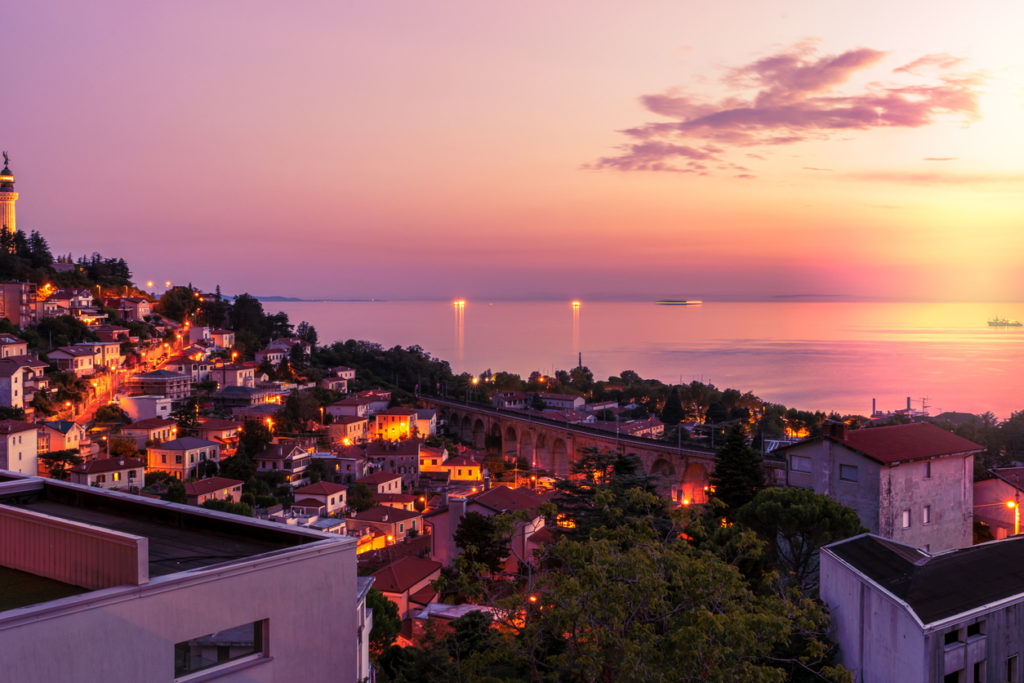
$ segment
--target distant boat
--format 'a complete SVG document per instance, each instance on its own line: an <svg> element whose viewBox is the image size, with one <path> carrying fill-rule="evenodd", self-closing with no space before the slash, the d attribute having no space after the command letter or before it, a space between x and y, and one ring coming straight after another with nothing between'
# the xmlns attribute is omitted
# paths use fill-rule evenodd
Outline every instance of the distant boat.
<svg viewBox="0 0 1024 683"><path fill-rule="evenodd" d="M703 302L700 300L660 300L656 302L657 305L676 306L687 306L702 305Z"/></svg>
<svg viewBox="0 0 1024 683"><path fill-rule="evenodd" d="M998 316L988 321L988 326L993 327L1020 327L1024 326L1024 324L1017 320L1012 321Z"/></svg>

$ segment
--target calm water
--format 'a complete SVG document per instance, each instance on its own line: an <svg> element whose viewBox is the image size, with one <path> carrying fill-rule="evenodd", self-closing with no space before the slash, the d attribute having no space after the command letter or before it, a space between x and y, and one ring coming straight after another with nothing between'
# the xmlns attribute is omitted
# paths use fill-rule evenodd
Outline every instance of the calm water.
<svg viewBox="0 0 1024 683"><path fill-rule="evenodd" d="M873 397L881 410L905 408L908 395L919 410L925 398L931 415L948 410L975 412L993 411L1002 419L1024 406L1024 328L988 328L987 319L997 316L1024 321L1024 304L816 303L709 303L696 307L659 306L649 302L584 302L575 313L569 302L467 302L461 311L450 302L396 302L334 302L266 303L268 312L285 311L294 324L306 319L317 328L321 344L351 338L371 340L386 346L417 344L436 357L448 360L455 371L507 370L525 376L534 369L546 372L574 367L579 354L598 380L631 368L643 376L674 383L696 379L752 392L766 400L800 408L869 414Z"/></svg>

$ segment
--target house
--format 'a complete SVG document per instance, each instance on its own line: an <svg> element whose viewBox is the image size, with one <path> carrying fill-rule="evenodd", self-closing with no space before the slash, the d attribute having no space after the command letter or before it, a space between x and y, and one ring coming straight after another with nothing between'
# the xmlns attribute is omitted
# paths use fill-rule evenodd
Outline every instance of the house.
<svg viewBox="0 0 1024 683"><path fill-rule="evenodd" d="M155 417L137 421L129 425L122 427L122 433L133 440L140 450L147 447L149 443L157 444L176 439L178 430L176 421L168 419Z"/></svg>
<svg viewBox="0 0 1024 683"><path fill-rule="evenodd" d="M314 484L310 484L294 490L295 500L308 499L316 500L325 510L325 514L330 515L344 510L347 506L347 487L336 483L321 481Z"/></svg>
<svg viewBox="0 0 1024 683"><path fill-rule="evenodd" d="M185 483L185 491L188 505L200 506L208 500L222 500L237 503L241 500L243 481L216 476Z"/></svg>
<svg viewBox="0 0 1024 683"><path fill-rule="evenodd" d="M830 611L832 636L839 646L839 662L852 672L854 681L1022 681L1024 658L1024 577L1019 569L1024 565L1024 538L1020 536L936 554L872 534L863 534L820 549L820 597Z"/></svg>
<svg viewBox="0 0 1024 683"><path fill-rule="evenodd" d="M420 434L417 427L417 413L414 409L398 408L389 408L378 412L374 417L373 438L389 441L396 441Z"/></svg>
<svg viewBox="0 0 1024 683"><path fill-rule="evenodd" d="M437 434L437 412L432 409L416 409L417 417L417 432L419 436L425 438Z"/></svg>
<svg viewBox="0 0 1024 683"><path fill-rule="evenodd" d="M209 378L217 381L220 387L228 387L235 386L253 388L255 385L255 378L256 366L252 363L240 363L236 364L226 364L212 368L209 373Z"/></svg>
<svg viewBox="0 0 1024 683"><path fill-rule="evenodd" d="M37 423L37 453L41 454L63 450L73 450L82 449L90 443L84 427L72 421L64 420L55 421L46 421Z"/></svg>
<svg viewBox="0 0 1024 683"><path fill-rule="evenodd" d="M431 525L431 555L433 559L448 565L460 552L455 543L455 534L463 517L471 511L488 517L505 512L526 512L528 519L516 522L515 530L511 537L509 563L532 561L532 536L545 527L545 519L540 509L548 502L544 497L528 489L498 486L466 496L449 496L448 505L425 515L425 523Z"/></svg>
<svg viewBox="0 0 1024 683"><path fill-rule="evenodd" d="M348 380L335 376L324 377L319 383L319 386L324 389L337 392L343 394L347 392Z"/></svg>
<svg viewBox="0 0 1024 683"><path fill-rule="evenodd" d="M27 342L13 335L5 333L0 333L0 358L7 358L13 356L23 356L28 355L28 346Z"/></svg>
<svg viewBox="0 0 1024 683"><path fill-rule="evenodd" d="M328 435L331 443L346 446L363 442L367 439L368 429L368 422L367 418L352 416L341 416L334 418L328 428Z"/></svg>
<svg viewBox="0 0 1024 683"><path fill-rule="evenodd" d="M301 347L303 355L308 355L312 352L312 347L310 343L298 338L292 337L273 339L267 346L268 349L278 349L283 351L287 354L290 353L292 348L296 346Z"/></svg>
<svg viewBox="0 0 1024 683"><path fill-rule="evenodd" d="M268 347L255 352L255 360L257 364L269 363L276 367L288 356L288 351L275 347Z"/></svg>
<svg viewBox="0 0 1024 683"><path fill-rule="evenodd" d="M235 344L235 332L225 329L211 329L209 335L210 341L217 347L222 350L231 349Z"/></svg>
<svg viewBox="0 0 1024 683"><path fill-rule="evenodd" d="M47 354L47 358L57 366L58 370L72 373L78 377L91 376L95 371L95 351L90 347L65 346L54 349Z"/></svg>
<svg viewBox="0 0 1024 683"><path fill-rule="evenodd" d="M344 366L336 366L329 371L336 376L349 381L355 380L356 372L354 369Z"/></svg>
<svg viewBox="0 0 1024 683"><path fill-rule="evenodd" d="M307 450L293 443L284 442L270 445L255 457L258 474L265 474L271 472L284 472L285 480L295 486L305 483L305 472L311 462L311 456Z"/></svg>
<svg viewBox="0 0 1024 683"><path fill-rule="evenodd" d="M443 463L442 468L448 471L449 475L449 481L453 482L474 483L483 481L483 476L484 469L481 463L474 459L465 455L461 455L448 459Z"/></svg>
<svg viewBox="0 0 1024 683"><path fill-rule="evenodd" d="M421 442L417 437L401 441L375 441L365 444L365 454L370 464L381 471L401 475L405 487L413 487L418 483L419 475L419 457Z"/></svg>
<svg viewBox="0 0 1024 683"><path fill-rule="evenodd" d="M152 315L152 303L147 299L140 297L113 297L105 299L105 307L112 309L117 312L119 318L128 322L143 321Z"/></svg>
<svg viewBox="0 0 1024 683"><path fill-rule="evenodd" d="M492 403L497 409L512 410L526 410L530 405L530 396L524 392L518 391L505 391L503 392L497 392L492 399Z"/></svg>
<svg viewBox="0 0 1024 683"><path fill-rule="evenodd" d="M219 445L214 442L193 437L181 437L160 444L147 449L148 472L165 472L181 480L185 480L197 477L204 472L198 468L208 461L219 462Z"/></svg>
<svg viewBox="0 0 1024 683"><path fill-rule="evenodd" d="M574 395L543 392L538 392L537 395L543 402L546 409L562 411L583 411L585 407L585 401L583 397Z"/></svg>
<svg viewBox="0 0 1024 683"><path fill-rule="evenodd" d="M369 414L373 415L382 410L388 409L392 396L390 391L379 389L372 389L359 392L356 397L370 400L369 407Z"/></svg>
<svg viewBox="0 0 1024 683"><path fill-rule="evenodd" d="M777 450L786 456L788 484L813 490L853 509L869 532L932 552L968 546L972 544L973 472L973 455L982 451L983 447L929 423L919 423L850 430L843 423L826 423L827 433Z"/></svg>
<svg viewBox="0 0 1024 683"><path fill-rule="evenodd" d="M349 416L363 418L368 418L371 414L371 407L374 403L373 398L356 396L346 398L340 401L327 405L325 409L326 413L337 419L344 416Z"/></svg>
<svg viewBox="0 0 1024 683"><path fill-rule="evenodd" d="M417 535L422 526L422 516L419 512L403 510L386 506L376 506L354 514L347 518L346 525L349 530L356 532L371 530L384 534L389 544L400 542L408 535Z"/></svg>
<svg viewBox="0 0 1024 683"><path fill-rule="evenodd" d="M375 494L386 494L401 493L402 489L402 479L401 475L384 472L378 472L364 476L355 482L368 486Z"/></svg>
<svg viewBox="0 0 1024 683"><path fill-rule="evenodd" d="M6 318L20 329L35 324L38 320L36 307L37 297L35 284L24 282L11 282L9 283L0 283L0 318Z"/></svg>
<svg viewBox="0 0 1024 683"><path fill-rule="evenodd" d="M215 405L223 409L230 409L250 407L276 402L277 392L267 388L232 385L223 387L213 395L212 399Z"/></svg>
<svg viewBox="0 0 1024 683"><path fill-rule="evenodd" d="M42 376L47 368L47 364L33 357L23 355L7 357L0 359L0 405L13 408L23 408L31 401L38 386L33 380L38 376Z"/></svg>
<svg viewBox="0 0 1024 683"><path fill-rule="evenodd" d="M439 579L442 565L437 562L416 557L404 556L373 573L374 587L398 607L399 620L404 620L410 616L411 610L422 608L437 601L437 594L430 583Z"/></svg>
<svg viewBox="0 0 1024 683"><path fill-rule="evenodd" d="M152 418L168 418L171 412L173 402L171 398L160 395L137 395L133 396L119 395L116 400L120 408L134 421Z"/></svg>
<svg viewBox="0 0 1024 683"><path fill-rule="evenodd" d="M91 331L102 341L116 341L120 342L132 340L129 329L121 326L108 324L106 325L98 325L91 328ZM137 336L134 341L139 341Z"/></svg>
<svg viewBox="0 0 1024 683"><path fill-rule="evenodd" d="M241 423L235 421L209 417L201 417L197 429L197 437L220 443L222 447L222 453L233 451L237 448Z"/></svg>
<svg viewBox="0 0 1024 683"><path fill-rule="evenodd" d="M314 453L311 457L323 463L327 471L326 479L338 483L349 484L365 476L367 472L367 462L365 456L361 454Z"/></svg>
<svg viewBox="0 0 1024 683"><path fill-rule="evenodd" d="M380 505L408 511L415 511L416 496L412 494L394 493L378 493L374 495L375 501Z"/></svg>
<svg viewBox="0 0 1024 683"><path fill-rule="evenodd" d="M448 458L448 451L444 445L435 447L423 444L420 449L420 461L419 465L421 476L427 472L447 472L447 468L445 464Z"/></svg>
<svg viewBox="0 0 1024 683"><path fill-rule="evenodd" d="M998 540L1020 533L1020 505L1024 504L1024 467L1009 467L990 470L992 478L974 482L973 506L975 523L981 523L988 527L994 538Z"/></svg>
<svg viewBox="0 0 1024 683"><path fill-rule="evenodd" d="M92 351L94 358L94 368L117 368L122 366L124 362L124 358L121 353L121 342L117 341L96 341L94 342L80 342L72 345L72 348L84 348Z"/></svg>
<svg viewBox="0 0 1024 683"><path fill-rule="evenodd" d="M74 483L108 489L130 490L140 488L144 485L146 463L140 459L110 458L99 458L85 462L70 469L70 481Z"/></svg>
<svg viewBox="0 0 1024 683"><path fill-rule="evenodd" d="M211 363L204 360L197 360L184 356L179 355L168 360L164 367L165 370L169 371L190 377L193 384L206 381L210 379L211 371Z"/></svg>
<svg viewBox="0 0 1024 683"><path fill-rule="evenodd" d="M0 524L4 541L0 546L0 653L4 680L28 683L115 681L357 681L368 671L361 654L373 620L364 603L371 580L357 580L354 539L128 494L34 477L0 483ZM113 647L67 647L90 635L100 636Z"/></svg>
<svg viewBox="0 0 1024 683"><path fill-rule="evenodd" d="M145 395L152 395L165 396L175 402L189 397L191 393L192 381L191 376L167 370L161 369L155 371L136 374L130 384L131 393L138 396Z"/></svg>
<svg viewBox="0 0 1024 683"><path fill-rule="evenodd" d="M38 426L34 424L15 420L0 420L0 469L23 474L36 475L38 471L37 457L38 453Z"/></svg>

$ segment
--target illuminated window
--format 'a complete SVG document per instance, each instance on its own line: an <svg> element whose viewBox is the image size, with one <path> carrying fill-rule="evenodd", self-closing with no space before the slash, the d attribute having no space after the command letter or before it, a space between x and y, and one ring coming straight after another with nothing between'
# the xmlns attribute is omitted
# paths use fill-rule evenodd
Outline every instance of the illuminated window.
<svg viewBox="0 0 1024 683"><path fill-rule="evenodd" d="M906 509L902 511L902 528L909 528L911 525L911 509Z"/></svg>
<svg viewBox="0 0 1024 683"><path fill-rule="evenodd" d="M930 506L925 505L923 509L922 514L922 524L929 524L931 521L931 513Z"/></svg>
<svg viewBox="0 0 1024 683"><path fill-rule="evenodd" d="M174 676L180 677L247 658L257 659L267 655L265 644L266 640L267 619L192 638L187 641L176 643L174 647Z"/></svg>
<svg viewBox="0 0 1024 683"><path fill-rule="evenodd" d="M848 465L840 465L839 472L840 470L840 479L846 481L853 482L857 482L859 478L858 468L856 466Z"/></svg>

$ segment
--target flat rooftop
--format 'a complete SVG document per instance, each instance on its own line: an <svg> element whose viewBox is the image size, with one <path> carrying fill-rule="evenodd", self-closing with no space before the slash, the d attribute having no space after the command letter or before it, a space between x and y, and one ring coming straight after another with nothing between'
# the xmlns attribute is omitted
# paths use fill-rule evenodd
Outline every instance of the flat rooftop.
<svg viewBox="0 0 1024 683"><path fill-rule="evenodd" d="M38 478L6 479L0 475L0 504L38 514L148 539L148 578L152 578L224 564L228 564L331 538L325 534L254 520L250 518L213 512L200 507L177 505L147 498ZM90 590L6 567L0 566L0 611L83 593Z"/></svg>

